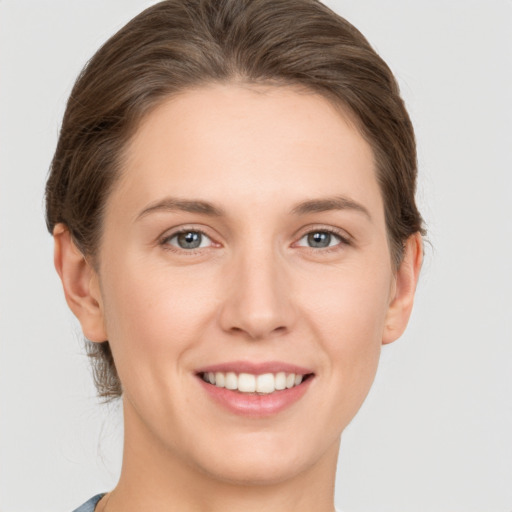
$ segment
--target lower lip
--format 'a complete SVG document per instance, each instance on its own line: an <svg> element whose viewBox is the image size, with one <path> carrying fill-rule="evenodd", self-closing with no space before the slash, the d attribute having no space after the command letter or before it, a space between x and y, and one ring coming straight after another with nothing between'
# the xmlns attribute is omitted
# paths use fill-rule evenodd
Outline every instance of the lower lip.
<svg viewBox="0 0 512 512"><path fill-rule="evenodd" d="M288 389L277 391L267 394L261 394L243 393L222 388L216 386L205 382L199 375L198 379L203 388L214 401L229 411L238 415L250 417L264 417L273 415L278 413L300 400L309 388L314 376L311 376L299 385Z"/></svg>

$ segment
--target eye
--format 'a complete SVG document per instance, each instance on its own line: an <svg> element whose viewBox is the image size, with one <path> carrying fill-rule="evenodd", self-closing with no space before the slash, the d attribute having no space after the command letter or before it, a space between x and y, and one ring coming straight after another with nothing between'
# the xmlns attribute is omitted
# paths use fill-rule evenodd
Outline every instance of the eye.
<svg viewBox="0 0 512 512"><path fill-rule="evenodd" d="M333 247L339 245L343 243L349 243L342 236L338 234L328 230L315 230L308 233L301 237L297 244L299 246L322 249L323 248Z"/></svg>
<svg viewBox="0 0 512 512"><path fill-rule="evenodd" d="M162 242L163 245L169 245L185 250L191 250L212 246L212 241L204 232L197 230L184 230L179 232L178 232L164 238Z"/></svg>

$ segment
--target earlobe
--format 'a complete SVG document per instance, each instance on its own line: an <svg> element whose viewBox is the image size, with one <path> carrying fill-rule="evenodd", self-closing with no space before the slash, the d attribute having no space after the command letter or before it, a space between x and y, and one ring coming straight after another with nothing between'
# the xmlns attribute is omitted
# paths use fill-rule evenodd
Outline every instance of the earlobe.
<svg viewBox="0 0 512 512"><path fill-rule="evenodd" d="M54 261L55 267L61 279L67 304L80 322L84 335L92 342L102 342L108 339L104 323L104 318L98 276L96 272L84 256L76 246L67 227L63 224L57 224L53 230L54 244Z"/></svg>
<svg viewBox="0 0 512 512"><path fill-rule="evenodd" d="M422 263L423 255L423 247L421 233L415 233L409 237L405 245L404 255L399 268L396 273L393 294L387 314L382 343L385 344L393 342L401 336L405 330L411 314L413 305L415 292Z"/></svg>

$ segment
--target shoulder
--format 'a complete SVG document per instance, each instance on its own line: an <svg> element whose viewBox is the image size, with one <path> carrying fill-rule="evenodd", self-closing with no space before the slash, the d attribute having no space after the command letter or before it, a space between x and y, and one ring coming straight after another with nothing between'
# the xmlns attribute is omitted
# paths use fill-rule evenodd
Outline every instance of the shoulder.
<svg viewBox="0 0 512 512"><path fill-rule="evenodd" d="M104 495L105 494L98 494L90 499L82 505L73 511L76 512L94 512L95 506Z"/></svg>

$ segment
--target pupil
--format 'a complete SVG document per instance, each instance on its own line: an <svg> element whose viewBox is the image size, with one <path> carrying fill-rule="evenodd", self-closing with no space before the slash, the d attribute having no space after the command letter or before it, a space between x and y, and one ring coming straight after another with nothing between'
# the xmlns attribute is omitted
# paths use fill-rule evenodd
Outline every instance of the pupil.
<svg viewBox="0 0 512 512"><path fill-rule="evenodd" d="M331 234L324 232L315 232L317 233L312 233L308 235L308 243L313 247L319 247L321 248L329 246L331 239Z"/></svg>
<svg viewBox="0 0 512 512"><path fill-rule="evenodd" d="M181 248L189 248L191 249L199 247L201 243L201 234L196 232L189 232L185 233L178 234L178 242Z"/></svg>

